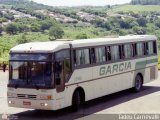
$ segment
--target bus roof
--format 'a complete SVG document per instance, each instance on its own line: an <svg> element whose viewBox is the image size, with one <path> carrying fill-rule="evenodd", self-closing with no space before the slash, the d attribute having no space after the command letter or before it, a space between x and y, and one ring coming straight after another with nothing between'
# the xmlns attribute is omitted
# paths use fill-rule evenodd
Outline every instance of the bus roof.
<svg viewBox="0 0 160 120"><path fill-rule="evenodd" d="M40 42L34 42L22 44L18 45L14 47L10 50L11 54L12 52L25 53L47 53L57 51L62 49L69 48L69 44L72 44L73 48L81 47L96 46L100 45L115 44L122 43L143 41L154 40L158 39L155 36L151 35L129 35L127 36L111 37L103 38L85 39L69 41L58 41Z"/></svg>
<svg viewBox="0 0 160 120"><path fill-rule="evenodd" d="M61 48L63 49L63 47L65 48L69 47L68 44L65 44L70 42L65 41L67 42L63 41L50 41L48 42L33 42L22 44L20 44L14 47L10 50L11 54L12 52L16 53L14 52L19 53L47 53L55 51L56 49L60 47Z"/></svg>

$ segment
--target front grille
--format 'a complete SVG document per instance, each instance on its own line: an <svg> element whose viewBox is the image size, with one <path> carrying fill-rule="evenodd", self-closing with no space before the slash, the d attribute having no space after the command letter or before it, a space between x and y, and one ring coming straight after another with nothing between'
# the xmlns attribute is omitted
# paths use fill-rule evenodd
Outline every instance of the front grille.
<svg viewBox="0 0 160 120"><path fill-rule="evenodd" d="M38 97L36 95L32 95L22 94L17 94L17 98L20 99L36 99Z"/></svg>

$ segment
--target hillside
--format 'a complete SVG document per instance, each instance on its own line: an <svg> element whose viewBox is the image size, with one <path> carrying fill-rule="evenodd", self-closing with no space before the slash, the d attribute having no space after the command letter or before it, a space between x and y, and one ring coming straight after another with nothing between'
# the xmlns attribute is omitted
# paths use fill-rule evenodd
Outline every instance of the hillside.
<svg viewBox="0 0 160 120"><path fill-rule="evenodd" d="M160 6L154 5L146 5L148 6L140 5L128 5L130 4L121 5L109 6L111 5L100 7L102 6L92 6L70 7L54 7L36 3L31 1L25 0L0 0L0 62L8 60L8 53L10 48L18 44L35 41L48 41L58 39L74 39L91 38L95 38L114 35L143 34L149 34L156 35L160 40Z"/></svg>
<svg viewBox="0 0 160 120"><path fill-rule="evenodd" d="M135 5L139 4L144 5L160 5L160 0L132 0L131 3L131 4Z"/></svg>
<svg viewBox="0 0 160 120"><path fill-rule="evenodd" d="M120 11L127 12L131 11L136 13L141 12L158 12L159 11L160 13L160 5L146 5L148 6L144 5L121 5L117 6L114 6L112 10L110 11L115 12L119 12Z"/></svg>

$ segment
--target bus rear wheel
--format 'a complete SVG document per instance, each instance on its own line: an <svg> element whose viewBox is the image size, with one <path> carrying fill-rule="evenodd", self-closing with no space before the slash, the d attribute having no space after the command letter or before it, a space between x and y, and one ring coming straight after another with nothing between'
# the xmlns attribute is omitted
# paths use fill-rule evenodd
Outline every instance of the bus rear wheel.
<svg viewBox="0 0 160 120"><path fill-rule="evenodd" d="M79 91L75 91L74 95L73 93L72 104L72 111L76 112L76 110L77 112L79 108L81 103L81 99L80 92Z"/></svg>
<svg viewBox="0 0 160 120"><path fill-rule="evenodd" d="M142 77L138 74L135 79L135 83L134 92L138 92L141 91L143 82Z"/></svg>

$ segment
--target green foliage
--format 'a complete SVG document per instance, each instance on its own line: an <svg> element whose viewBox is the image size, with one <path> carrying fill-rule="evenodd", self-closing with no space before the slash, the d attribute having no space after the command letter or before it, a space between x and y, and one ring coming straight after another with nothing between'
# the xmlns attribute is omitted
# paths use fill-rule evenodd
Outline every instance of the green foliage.
<svg viewBox="0 0 160 120"><path fill-rule="evenodd" d="M147 33L145 32L147 32L145 28L139 27L134 27L133 30L134 33L139 35L143 35Z"/></svg>
<svg viewBox="0 0 160 120"><path fill-rule="evenodd" d="M137 24L138 22L139 26L145 27L147 23L147 22L146 18L140 17L142 18L137 19Z"/></svg>
<svg viewBox="0 0 160 120"><path fill-rule="evenodd" d="M27 37L27 33L23 33L25 34L22 34L20 38L17 40L18 44L26 43L30 41L29 40Z"/></svg>
<svg viewBox="0 0 160 120"><path fill-rule="evenodd" d="M156 26L160 28L160 19L158 19L155 23Z"/></svg>
<svg viewBox="0 0 160 120"><path fill-rule="evenodd" d="M2 17L1 19L0 17L0 23L7 22L7 19Z"/></svg>
<svg viewBox="0 0 160 120"><path fill-rule="evenodd" d="M40 30L40 25L38 24L32 24L31 27L31 31L34 32L39 32Z"/></svg>
<svg viewBox="0 0 160 120"><path fill-rule="evenodd" d="M42 31L47 30L48 30L53 26L56 24L52 19L52 21L50 20L45 20L41 22L41 29Z"/></svg>
<svg viewBox="0 0 160 120"><path fill-rule="evenodd" d="M20 33L29 32L30 30L29 26L24 24L17 24L18 26L18 30Z"/></svg>
<svg viewBox="0 0 160 120"><path fill-rule="evenodd" d="M88 39L87 34L83 33L79 34L76 36L76 39L87 39L87 37Z"/></svg>
<svg viewBox="0 0 160 120"><path fill-rule="evenodd" d="M132 24L134 20L134 19L127 18L121 21L120 22L120 27L126 29L132 28L134 25Z"/></svg>
<svg viewBox="0 0 160 120"><path fill-rule="evenodd" d="M50 28L49 33L50 38L51 42L52 40L61 39L63 37L64 33L63 29L58 26L54 26Z"/></svg>
<svg viewBox="0 0 160 120"><path fill-rule="evenodd" d="M2 35L3 29L2 25L1 27L0 25L0 35Z"/></svg>
<svg viewBox="0 0 160 120"><path fill-rule="evenodd" d="M17 24L11 23L12 24L8 24L6 27L6 32L10 34L16 34L18 32L18 28Z"/></svg>
<svg viewBox="0 0 160 120"><path fill-rule="evenodd" d="M99 6L95 7L92 7L82 8L81 11L89 13L95 15L103 17L106 17L107 16L105 10L106 12L109 8L110 9L111 6L97 7Z"/></svg>

